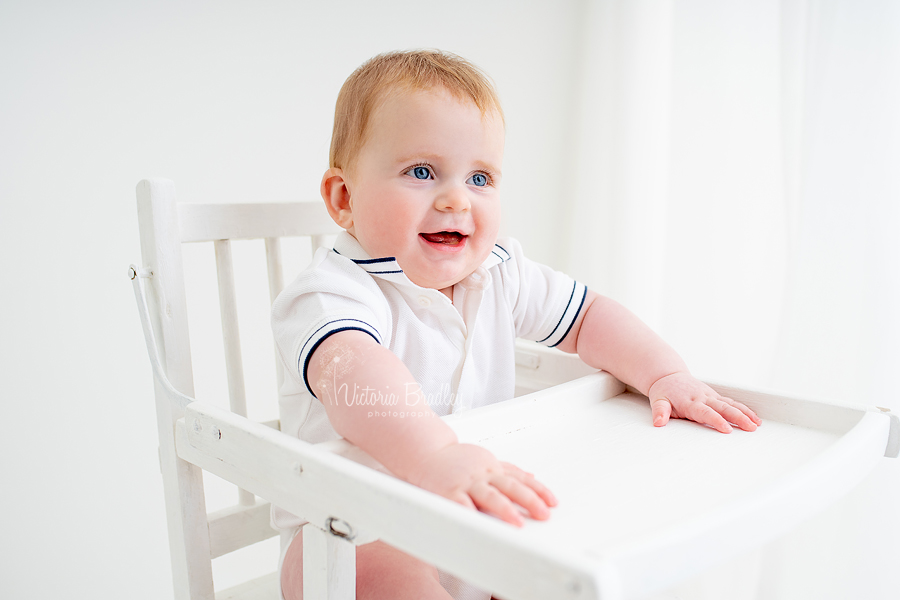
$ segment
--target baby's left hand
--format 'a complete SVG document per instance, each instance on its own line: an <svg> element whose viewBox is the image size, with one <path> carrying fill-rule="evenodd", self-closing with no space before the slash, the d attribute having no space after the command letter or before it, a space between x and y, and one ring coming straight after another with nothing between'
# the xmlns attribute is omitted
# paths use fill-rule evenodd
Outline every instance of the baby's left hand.
<svg viewBox="0 0 900 600"><path fill-rule="evenodd" d="M746 406L729 398L720 395L707 385L701 382L688 373L678 372L658 379L650 388L649 395L652 411L653 425L659 427L664 426L671 418L684 418L708 425L723 433L730 433L732 428L729 422L746 431L754 431L761 422L758 416Z"/></svg>

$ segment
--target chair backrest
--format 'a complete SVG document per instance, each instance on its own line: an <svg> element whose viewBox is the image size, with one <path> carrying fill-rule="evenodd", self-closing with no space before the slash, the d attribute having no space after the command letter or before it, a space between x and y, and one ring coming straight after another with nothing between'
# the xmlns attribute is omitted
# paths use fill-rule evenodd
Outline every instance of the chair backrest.
<svg viewBox="0 0 900 600"><path fill-rule="evenodd" d="M321 202L260 204L198 204L177 202L173 182L161 179L141 180L136 189L143 265L141 271L149 275L146 293L150 324L157 348L150 348L151 360L157 355L163 377L155 377L161 468L163 476L176 599L214 599L211 559L276 535L269 525L269 504L240 489L236 505L207 515L201 469L178 458L175 451L174 426L184 411L168 384L186 397L194 398L194 380L188 324L182 244L208 242L214 244L230 408L234 412L247 417L247 407L234 276L232 245L233 240L264 239L270 302L283 288L281 237L309 237L313 251L338 230ZM275 361L279 387L283 375ZM267 424L277 427L277 421Z"/></svg>

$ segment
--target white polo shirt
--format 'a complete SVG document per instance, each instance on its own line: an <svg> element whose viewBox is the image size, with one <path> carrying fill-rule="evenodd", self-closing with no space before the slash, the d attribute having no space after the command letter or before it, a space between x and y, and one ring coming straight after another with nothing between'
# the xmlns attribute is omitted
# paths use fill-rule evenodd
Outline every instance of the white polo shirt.
<svg viewBox="0 0 900 600"><path fill-rule="evenodd" d="M308 362L320 343L332 334L347 330L361 330L395 353L414 375L429 406L441 416L513 398L515 380L515 338L520 337L554 347L565 338L582 309L587 288L564 274L524 258L520 245L513 239L499 240L491 254L473 274L454 286L452 302L438 290L420 287L409 280L393 257L370 258L353 236L345 232L339 235L332 250L319 249L309 267L277 297L272 310L272 325L278 354L283 364L285 376L279 399L282 431L314 444L340 438L330 425L323 405L314 396L306 378ZM283 532L279 572L287 547L303 520L273 505L272 524ZM441 583L456 600L486 600L491 595L441 571ZM390 411L390 406L375 405L371 411ZM358 398L366 394L365 390L348 391Z"/></svg>
<svg viewBox="0 0 900 600"><path fill-rule="evenodd" d="M281 430L313 444L339 438L328 421L323 405L314 397L306 379L307 364L318 345L330 335L345 330L361 330L396 354L415 377L429 406L440 416L513 398L514 388L514 346L517 336L553 347L564 339L581 310L587 288L564 274L524 258L520 245L513 239L499 240L491 254L474 273L453 287L453 302L438 290L420 287L409 280L393 257L370 258L353 236L345 232L339 235L332 250L319 249L310 265L277 298L272 309L272 322L277 350L284 366L285 379L280 396ZM365 390L350 390L347 395L365 396ZM401 403L405 391L397 390Z"/></svg>

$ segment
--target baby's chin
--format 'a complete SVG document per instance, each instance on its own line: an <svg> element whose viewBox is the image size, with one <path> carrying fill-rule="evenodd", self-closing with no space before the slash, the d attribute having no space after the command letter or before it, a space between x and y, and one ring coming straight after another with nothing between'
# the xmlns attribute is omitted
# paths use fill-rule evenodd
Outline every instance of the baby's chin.
<svg viewBox="0 0 900 600"><path fill-rule="evenodd" d="M421 287L439 290L444 292L459 283L463 283L474 273L479 270L494 248L494 243L487 244L481 239L469 237L466 242L477 241L477 245L463 243L461 248L448 251L443 253L443 258L427 252L428 259L423 261L417 260L415 256L405 256L410 262L405 265L403 257L398 256L398 262L411 282Z"/></svg>
<svg viewBox="0 0 900 600"><path fill-rule="evenodd" d="M433 289L444 292L465 279L465 277L449 279L447 280L423 280L420 278L409 277L409 272L407 276L413 284L426 289Z"/></svg>

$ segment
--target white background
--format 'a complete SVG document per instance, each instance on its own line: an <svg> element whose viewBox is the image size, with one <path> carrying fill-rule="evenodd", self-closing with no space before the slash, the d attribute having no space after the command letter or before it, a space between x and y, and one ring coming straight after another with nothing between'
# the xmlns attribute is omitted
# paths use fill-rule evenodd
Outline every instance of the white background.
<svg viewBox="0 0 900 600"><path fill-rule="evenodd" d="M158 176L174 180L180 199L194 202L315 200L327 157L334 99L345 77L366 58L391 48L438 47L468 57L494 77L505 107L504 229L519 238L531 256L566 271L629 305L672 342L700 376L807 396L857 401L900 409L895 382L900 366L900 250L895 239L900 223L900 91L900 10L891 2L608 2L586 0L411 2L3 2L0 6L0 286L3 419L0 426L0 597L51 598L73 594L112 599L172 596L149 368L126 269L140 260L134 192L139 179ZM898 565L900 470L887 460L856 493L785 539L683 588L684 598L894 598ZM194 343L198 397L222 396L220 348ZM216 566L217 583L226 584L245 569L273 568L274 544ZM258 358L245 358L249 388L270 395L271 351L262 340ZM213 337L218 310L202 311L192 299L192 332ZM215 280L197 274L188 288L195 299L210 296ZM250 320L264 325L266 307L248 292ZM211 250L190 249L188 269L211 263ZM213 481L210 503L224 502ZM241 249L249 262L257 249Z"/></svg>

